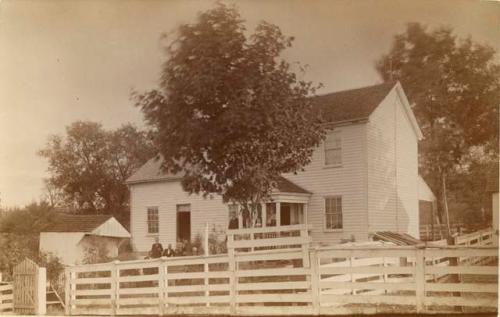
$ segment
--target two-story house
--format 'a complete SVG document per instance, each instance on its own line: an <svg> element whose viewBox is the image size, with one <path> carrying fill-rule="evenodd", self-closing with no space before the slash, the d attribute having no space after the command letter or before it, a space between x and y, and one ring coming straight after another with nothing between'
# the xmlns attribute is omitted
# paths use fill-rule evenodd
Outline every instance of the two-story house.
<svg viewBox="0 0 500 317"><path fill-rule="evenodd" d="M241 215L236 205L225 205L220 197L205 198L184 192L180 183L181 175L172 175L161 172L161 158L153 158L128 179L131 195L131 233L134 247L138 251L147 251L155 237L159 237L161 243L174 245L177 239L192 239L196 233L203 235L206 223L226 228L233 214L238 218L238 227L258 225L268 226L306 223L312 225L311 235L314 243L338 243L343 239L368 240L370 233L380 231L391 231L419 236L419 208L418 141L423 137L400 83L392 82L315 97L314 102L329 123L326 140L314 150L311 163L301 173L284 175L272 195L272 201L262 203L253 219L253 224Z"/></svg>

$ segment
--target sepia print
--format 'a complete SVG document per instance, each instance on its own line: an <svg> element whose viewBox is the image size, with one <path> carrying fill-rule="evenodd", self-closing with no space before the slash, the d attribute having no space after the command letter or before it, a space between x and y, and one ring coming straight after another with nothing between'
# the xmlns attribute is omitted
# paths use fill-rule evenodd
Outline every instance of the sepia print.
<svg viewBox="0 0 500 317"><path fill-rule="evenodd" d="M112 316L121 315L228 315L232 316L425 315L432 314L497 316L498 307L498 192L499 186L500 8L499 1L316 0L228 1L2 0L0 10L0 315Z"/></svg>

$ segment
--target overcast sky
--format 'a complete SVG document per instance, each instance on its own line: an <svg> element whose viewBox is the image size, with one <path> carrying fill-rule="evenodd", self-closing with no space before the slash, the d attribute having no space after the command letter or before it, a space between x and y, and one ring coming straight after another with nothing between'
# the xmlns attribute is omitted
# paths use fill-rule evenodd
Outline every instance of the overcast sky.
<svg viewBox="0 0 500 317"><path fill-rule="evenodd" d="M45 145L48 135L64 133L65 126L76 120L91 120L100 122L107 128L115 128L128 121L143 126L142 116L138 109L134 108L129 98L131 89L143 90L156 85L162 58L160 34L173 30L181 23L193 21L198 11L213 7L213 1L42 1L0 0L0 205L5 206L23 205L40 198L42 191L42 179L47 176L47 163L35 153ZM373 67L374 61L389 49L393 35L402 32L407 22L421 22L432 27L446 25L452 27L459 36L470 36L476 41L500 48L500 2L484 1L387 1L383 0L277 1L253 1L234 1L251 29L260 19L277 24L285 34L295 36L294 46L286 52L286 58L292 62L297 61L308 65L306 78L324 84L323 93L374 84L381 81Z"/></svg>

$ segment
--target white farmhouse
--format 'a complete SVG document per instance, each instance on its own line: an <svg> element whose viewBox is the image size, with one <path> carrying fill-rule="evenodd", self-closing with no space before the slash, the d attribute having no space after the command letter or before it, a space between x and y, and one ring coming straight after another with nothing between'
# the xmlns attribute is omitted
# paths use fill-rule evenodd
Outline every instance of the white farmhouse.
<svg viewBox="0 0 500 317"><path fill-rule="evenodd" d="M130 238L130 233L113 217L109 215L81 215L59 214L49 227L40 233L40 251L52 253L60 258L61 262L66 265L72 265L82 263L88 251L94 248L103 248L102 250L107 256L112 257L118 256L119 245Z"/></svg>
<svg viewBox="0 0 500 317"><path fill-rule="evenodd" d="M312 225L312 241L319 244L337 243L347 239L367 241L371 233L379 231L391 231L419 236L419 204L418 141L423 137L400 83L391 82L362 88L323 95L315 98L314 103L330 123L327 138L314 152L311 163L296 175L285 174L272 195L272 201L262 204L258 216L264 225L287 225L305 223ZM131 233L134 248L138 251L148 251L155 237L159 237L161 243L174 245L177 239L192 239L196 233L203 235L206 223L226 228L231 214L238 214L238 205L223 205L221 197L209 198L188 194L182 190L180 181L181 175L164 174L161 170L161 157L156 157L149 161L127 180L131 193ZM250 225L239 216L239 227Z"/></svg>

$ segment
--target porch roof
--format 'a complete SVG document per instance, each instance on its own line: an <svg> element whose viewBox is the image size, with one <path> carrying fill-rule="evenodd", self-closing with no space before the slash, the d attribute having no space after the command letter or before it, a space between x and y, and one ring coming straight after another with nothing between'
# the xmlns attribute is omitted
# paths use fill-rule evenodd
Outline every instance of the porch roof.
<svg viewBox="0 0 500 317"><path fill-rule="evenodd" d="M293 193L308 194L312 194L312 193L308 191L294 183L287 179L281 176L280 176L277 182L277 186L276 190L277 192L286 193Z"/></svg>

